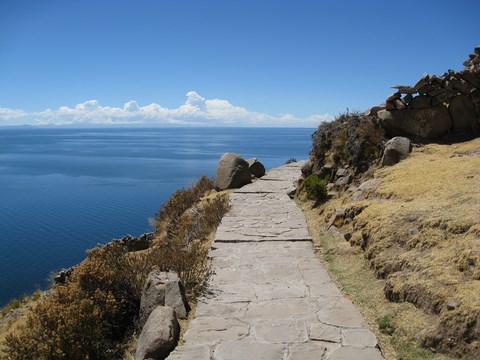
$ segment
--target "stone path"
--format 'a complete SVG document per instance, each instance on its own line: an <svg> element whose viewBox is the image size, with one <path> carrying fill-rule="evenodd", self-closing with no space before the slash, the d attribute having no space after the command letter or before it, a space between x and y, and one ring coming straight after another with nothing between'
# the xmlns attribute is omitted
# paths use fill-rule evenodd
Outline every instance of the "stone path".
<svg viewBox="0 0 480 360"><path fill-rule="evenodd" d="M295 181L300 175L302 161L271 170L261 179L230 194L232 208L222 221L209 254L214 272L208 287L208 294L198 300L196 318L192 320L184 337L185 343L169 355L169 360L204 359L226 360L241 359L303 360L314 359L382 359L374 334L367 328L361 315L349 300L344 297L314 255L312 242L303 213L286 194L294 188Z"/></svg>

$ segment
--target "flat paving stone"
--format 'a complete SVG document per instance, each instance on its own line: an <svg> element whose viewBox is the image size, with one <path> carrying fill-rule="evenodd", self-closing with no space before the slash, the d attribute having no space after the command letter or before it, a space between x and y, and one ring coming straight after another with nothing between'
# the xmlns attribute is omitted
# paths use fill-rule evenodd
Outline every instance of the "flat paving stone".
<svg viewBox="0 0 480 360"><path fill-rule="evenodd" d="M304 215L286 193L295 189L303 161L272 169L262 178L230 194L231 209L222 220L208 255L213 273L207 284L206 292L197 301L196 317L190 323L184 338L185 343L169 355L168 359L180 360L195 359L280 359L284 360L309 359L382 359L381 354L377 347L377 340L366 326L363 318L350 301L343 296L315 255L311 238Z"/></svg>

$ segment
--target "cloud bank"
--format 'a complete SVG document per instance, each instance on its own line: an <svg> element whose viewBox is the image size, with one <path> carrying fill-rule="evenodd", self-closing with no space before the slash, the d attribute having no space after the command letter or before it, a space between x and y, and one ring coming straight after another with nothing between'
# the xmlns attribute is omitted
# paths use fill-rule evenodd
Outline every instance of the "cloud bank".
<svg viewBox="0 0 480 360"><path fill-rule="evenodd" d="M38 112L28 112L18 109L0 108L0 126L28 125L47 126L91 126L100 125L137 126L180 125L201 126L232 126L299 127L315 127L324 121L329 121L334 118L328 114L314 115L303 118L288 114L274 115L249 111L245 108L233 105L226 100L204 98L194 91L190 91L186 95L187 99L185 103L177 108L166 108L154 103L140 107L135 100L130 100L121 107L102 106L97 100L90 100L72 107L62 106L57 109L48 109Z"/></svg>

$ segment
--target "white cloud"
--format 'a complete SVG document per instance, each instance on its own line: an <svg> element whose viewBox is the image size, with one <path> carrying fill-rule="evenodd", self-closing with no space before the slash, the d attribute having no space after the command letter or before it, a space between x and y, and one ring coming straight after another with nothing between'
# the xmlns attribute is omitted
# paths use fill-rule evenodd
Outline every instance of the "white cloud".
<svg viewBox="0 0 480 360"><path fill-rule="evenodd" d="M0 121L3 121L18 118L26 115L27 114L25 111L17 109L12 109L4 108L0 107Z"/></svg>
<svg viewBox="0 0 480 360"><path fill-rule="evenodd" d="M315 115L304 118L289 114L274 115L250 111L242 107L233 105L226 100L216 99L205 99L193 90L186 94L187 99L184 105L170 109L154 103L140 107L137 102L133 100L128 101L121 107L113 107L103 106L96 100L91 100L78 104L73 107L62 106L57 109L48 109L38 112L28 112L16 109L0 108L0 125L76 125L80 126L97 125L186 125L221 126L266 126L301 127L316 127L319 123L334 119L329 114Z"/></svg>

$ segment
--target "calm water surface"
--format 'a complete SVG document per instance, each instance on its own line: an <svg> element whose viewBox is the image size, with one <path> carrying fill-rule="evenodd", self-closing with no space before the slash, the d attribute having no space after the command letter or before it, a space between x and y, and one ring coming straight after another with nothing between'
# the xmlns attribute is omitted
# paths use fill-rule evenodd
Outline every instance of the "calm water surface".
<svg viewBox="0 0 480 360"><path fill-rule="evenodd" d="M19 294L32 292L36 287L46 288L50 273L74 265L84 258L86 249L126 234L138 235L151 229L148 221L174 190L191 185L202 173L214 177L219 157L225 152L236 152L245 158L256 157L268 168L279 166L291 157L304 159L308 157L313 129L195 128L139 129L0 129L0 306Z"/></svg>

